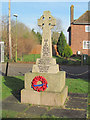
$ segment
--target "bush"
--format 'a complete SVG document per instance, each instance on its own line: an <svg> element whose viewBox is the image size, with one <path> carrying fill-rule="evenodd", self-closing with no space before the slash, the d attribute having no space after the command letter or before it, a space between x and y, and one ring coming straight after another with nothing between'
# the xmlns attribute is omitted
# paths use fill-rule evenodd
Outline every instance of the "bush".
<svg viewBox="0 0 90 120"><path fill-rule="evenodd" d="M73 54L73 53L69 45L67 43L67 45L64 50L63 53L66 58L68 58L72 56Z"/></svg>
<svg viewBox="0 0 90 120"><path fill-rule="evenodd" d="M57 44L57 50L59 54L59 55L63 56L64 54L63 53L66 46L67 45L65 37L62 31L61 31Z"/></svg>

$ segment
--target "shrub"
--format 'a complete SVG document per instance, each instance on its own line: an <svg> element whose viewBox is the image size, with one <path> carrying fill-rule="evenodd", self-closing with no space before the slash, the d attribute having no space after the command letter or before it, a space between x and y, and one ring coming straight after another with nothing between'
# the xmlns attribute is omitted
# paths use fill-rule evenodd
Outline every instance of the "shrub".
<svg viewBox="0 0 90 120"><path fill-rule="evenodd" d="M71 57L73 54L73 53L69 45L67 44L63 52L64 56L67 58Z"/></svg>

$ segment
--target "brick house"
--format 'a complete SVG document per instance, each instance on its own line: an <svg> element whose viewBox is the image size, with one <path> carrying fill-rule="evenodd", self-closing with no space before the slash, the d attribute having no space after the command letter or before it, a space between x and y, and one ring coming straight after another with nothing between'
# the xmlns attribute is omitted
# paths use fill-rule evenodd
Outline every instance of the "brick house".
<svg viewBox="0 0 90 120"><path fill-rule="evenodd" d="M73 52L73 54L86 54L90 56L90 38L89 36L90 32L89 34L90 30L90 11L86 11L83 15L78 18L79 19L74 20L74 8L73 4L70 8L70 27L68 28L69 36L69 44Z"/></svg>

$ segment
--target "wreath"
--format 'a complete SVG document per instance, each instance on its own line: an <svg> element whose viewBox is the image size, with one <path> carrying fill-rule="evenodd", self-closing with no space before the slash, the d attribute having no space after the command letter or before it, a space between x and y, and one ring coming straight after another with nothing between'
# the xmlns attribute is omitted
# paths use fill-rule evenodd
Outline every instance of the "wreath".
<svg viewBox="0 0 90 120"><path fill-rule="evenodd" d="M41 76L37 76L32 80L32 84L31 88L32 88L36 91L38 92L43 91L45 91L48 86L47 84L47 80L43 77ZM38 81L42 82L42 84L37 84Z"/></svg>

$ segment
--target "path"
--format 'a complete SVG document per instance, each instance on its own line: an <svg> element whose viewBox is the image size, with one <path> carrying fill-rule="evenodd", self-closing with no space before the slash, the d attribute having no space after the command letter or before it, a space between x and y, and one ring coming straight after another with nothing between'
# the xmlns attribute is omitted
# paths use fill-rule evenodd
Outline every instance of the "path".
<svg viewBox="0 0 90 120"><path fill-rule="evenodd" d="M67 65L60 65L60 70L66 71L67 73L67 77L75 78L79 78L88 79L88 76L90 72L90 70L89 72L90 66L88 67L87 65L81 66L76 66L78 65L74 66L76 65L73 66L69 65L71 66ZM33 64L29 64L15 63L10 63L9 66L8 71L8 75L15 76L22 76L27 72L33 71L32 70L32 68ZM3 64L2 65L2 72L4 76L6 68L6 63L5 63ZM84 73L86 74L83 74Z"/></svg>
<svg viewBox="0 0 90 120"><path fill-rule="evenodd" d="M16 117L19 118L17 117L22 118L33 118L42 117L40 118L46 117L46 118L54 116L54 118L86 118L87 116L87 94L80 94L70 93L67 101L63 107L62 108L60 107L55 107L41 106L35 105L25 104L21 104L20 101L17 100L20 98L20 96L17 97L19 97L18 99L14 98L16 97L12 95L4 100L2 103L2 110L9 110L18 112L18 113Z"/></svg>

